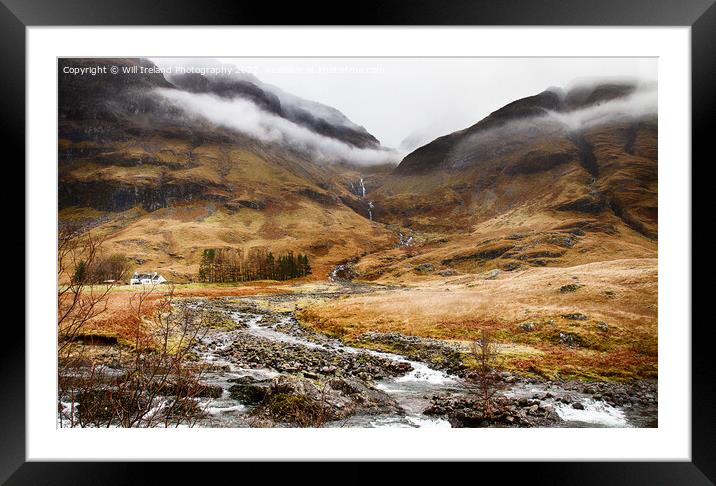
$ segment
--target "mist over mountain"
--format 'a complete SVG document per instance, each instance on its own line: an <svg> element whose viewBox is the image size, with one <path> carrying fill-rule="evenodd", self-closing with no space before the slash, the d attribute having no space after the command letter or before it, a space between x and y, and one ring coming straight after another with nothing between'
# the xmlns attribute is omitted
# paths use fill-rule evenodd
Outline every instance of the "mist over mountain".
<svg viewBox="0 0 716 486"><path fill-rule="evenodd" d="M166 77L170 82L185 92L217 95L219 99L230 100L239 98L252 103L259 109L309 129L315 133L339 140L359 148L379 148L380 142L363 128L352 122L343 114L334 108L289 94L277 87L264 83L251 73L233 72L229 74L204 75L196 73L187 73L171 74Z"/></svg>
<svg viewBox="0 0 716 486"><path fill-rule="evenodd" d="M487 145L496 138L519 137L531 137L538 133L549 135L559 132L568 133L621 121L628 121L656 114L657 99L655 86L640 87L630 84L611 84L611 85L579 86L566 93L559 89L554 88L534 96L515 101L496 111L469 128L441 137L409 154L398 166L396 173L419 172L436 168L459 168L461 163L468 161L475 163L480 161L479 148Z"/></svg>
<svg viewBox="0 0 716 486"><path fill-rule="evenodd" d="M358 164L371 164L396 163L401 157L400 153L381 146L375 137L333 108L283 92L278 88L263 83L254 76L245 73L213 74L157 72L150 73L134 72L133 68L158 69L151 61L144 59L79 60L63 61L62 68L88 68L113 65L122 68L118 74L100 73L90 78L66 73L60 68L60 87L62 98L71 102L60 104L61 117L70 109L73 115L115 119L130 116L135 124L142 118L156 120L161 125L180 125L199 132L207 123L236 131L259 139L263 142L278 142L282 148L298 151L324 162L346 162Z"/></svg>
<svg viewBox="0 0 716 486"><path fill-rule="evenodd" d="M368 133L357 132L342 124L332 125L323 118L316 117L305 111L300 111L301 115L300 121L296 122L284 116L267 111L251 100L240 96L227 98L209 93L194 93L166 88L155 91L161 96L190 115L196 115L220 126L235 130L263 142L273 143L290 148L322 162L348 162L360 165L382 164L396 161L400 156L398 152L381 147L378 143L371 140L366 141L366 137L375 140Z"/></svg>
<svg viewBox="0 0 716 486"><path fill-rule="evenodd" d="M408 154L390 176L382 178L380 186L372 195L377 219L395 224L432 231L445 231L451 228L475 228L499 220L502 227L537 226L538 221L551 221L556 229L570 221L580 221L580 225L595 225L615 237L623 238L622 231L633 232L649 239L655 239L657 234L657 124L656 87L647 85L611 83L576 86L567 91L553 88L533 96L514 101L467 128L440 137Z"/></svg>
<svg viewBox="0 0 716 486"><path fill-rule="evenodd" d="M61 220L85 222L103 229L117 250L171 271L176 278L191 279L203 247L243 246L299 250L314 258L317 269L326 268L369 251L397 246L410 234L489 234L496 226L514 230L527 226L538 235L564 231L561 227L596 230L602 247L632 234L638 248L652 246L657 234L657 127L655 86L624 82L584 83L564 89L553 88L508 104L467 128L433 138L443 119L423 130L416 130L404 147L417 146L408 156L381 146L376 138L333 108L286 93L246 73L219 74L132 72L134 68L157 67L150 61L142 59L60 60L59 149L59 204ZM467 258L474 252L467 236L442 245L441 259L492 265L496 261ZM64 67L79 68L112 64L124 69L115 75L79 76L63 73ZM510 268L521 265L550 264L549 259L507 252L499 263ZM587 254L551 249L536 254L560 255L552 263ZM380 273L391 272L389 264L377 267Z"/></svg>

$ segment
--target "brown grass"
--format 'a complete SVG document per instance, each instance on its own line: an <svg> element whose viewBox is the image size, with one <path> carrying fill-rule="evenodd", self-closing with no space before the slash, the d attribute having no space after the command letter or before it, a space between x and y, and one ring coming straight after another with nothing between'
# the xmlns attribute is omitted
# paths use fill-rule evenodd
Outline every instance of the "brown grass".
<svg viewBox="0 0 716 486"><path fill-rule="evenodd" d="M168 286L156 286L146 297L142 303L140 314L136 312L138 300L143 292L147 290L139 286L124 286L115 288L108 294L106 310L96 317L87 322L82 331L82 335L93 336L107 336L116 337L118 342L131 345L137 337L137 320L154 314L163 301L169 294L170 290ZM189 298L215 298L233 296L238 297L242 296L278 293L287 291L280 282L258 282L251 285L243 286L177 286L174 290L174 299Z"/></svg>
<svg viewBox="0 0 716 486"><path fill-rule="evenodd" d="M467 341L478 338L482 330L489 330L503 344L516 346L519 351L510 356L510 346L505 349L514 368L525 370L533 368L547 374L560 373L607 377L651 376L656 373L657 305L657 259L631 259L587 264L566 268L534 268L524 271L504 273L494 280L484 280L477 276L459 277L447 282L428 282L421 285L328 301L307 306L300 314L301 319L319 330L351 339L367 331L395 332L426 337ZM579 346L570 347L560 342L559 334L573 335ZM583 286L571 293L559 292L560 287L577 282ZM529 333L521 329L520 324L528 321L535 323L535 329ZM587 316L585 320L575 320L565 316L577 313ZM608 331L600 330L600 323L607 323Z"/></svg>

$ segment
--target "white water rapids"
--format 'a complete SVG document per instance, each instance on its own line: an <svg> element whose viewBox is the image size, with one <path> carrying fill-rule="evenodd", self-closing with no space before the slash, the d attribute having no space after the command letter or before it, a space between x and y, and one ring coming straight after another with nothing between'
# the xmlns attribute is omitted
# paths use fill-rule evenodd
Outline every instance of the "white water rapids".
<svg viewBox="0 0 716 486"><path fill-rule="evenodd" d="M409 360L398 355L346 346L336 340L332 340L318 343L280 331L275 328L294 318L290 316L284 316L276 324L263 325L263 315L238 312L234 312L231 318L248 327L229 331L218 331L202 339L206 350L198 354L201 359L214 369L205 373L201 379L208 384L220 386L224 390L221 397L216 399L208 399L204 405L210 416L206 425L224 427L240 426L242 416L249 408L232 398L227 390L233 384L229 380L245 376L251 376L255 378L273 378L280 374L272 370L241 368L218 354L230 348L239 333L249 334L260 338L313 348L319 348L333 352L356 353L365 353L400 362L409 363L413 369L404 375L396 378L389 378L377 381L375 386L396 400L405 411L405 415L356 415L326 426L347 427L450 427L446 420L423 416L422 412L429 405L432 394L449 390L460 391L458 379L438 370L433 369L422 363Z"/></svg>
<svg viewBox="0 0 716 486"><path fill-rule="evenodd" d="M252 335L258 338L311 348L317 348L338 353L366 353L399 362L409 363L413 369L402 376L385 378L376 382L375 387L392 397L404 411L405 415L391 414L368 415L357 414L336 422L325 424L329 427L449 427L449 422L441 418L424 416L423 412L430 404L432 395L446 393L467 393L459 378L429 367L423 363L407 359L399 355L343 345L340 341L322 336L320 340L314 341L278 330L284 325L296 324L293 316L283 316L273 323L265 322L264 315L241 312L234 312L231 319L247 327L229 331L216 331L204 338L205 349L199 357L215 369L204 374L203 381L211 385L219 385L224 390L220 398L207 399L206 408L210 416L205 426L224 427L245 426L245 414L250 408L230 397L228 390L232 384L231 379L247 376L258 378L273 378L280 374L270 369L251 369L239 367L219 354L229 348L240 333ZM554 401L553 408L564 422L563 426L582 427L629 427L624 412L603 402L584 397L579 397L584 409L576 409L569 405ZM541 389L517 385L505 395L516 397L529 395Z"/></svg>

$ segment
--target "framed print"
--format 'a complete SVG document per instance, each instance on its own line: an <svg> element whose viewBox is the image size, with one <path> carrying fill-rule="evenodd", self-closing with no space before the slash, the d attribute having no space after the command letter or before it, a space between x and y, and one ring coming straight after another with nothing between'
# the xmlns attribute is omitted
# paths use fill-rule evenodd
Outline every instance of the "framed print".
<svg viewBox="0 0 716 486"><path fill-rule="evenodd" d="M83 2L3 2L5 134L26 160L25 349L6 352L3 477L9 484L127 482L130 468L84 461L479 461L492 468L505 461L522 462L514 472L533 481L536 469L544 482L713 484L713 368L706 362L709 330L691 317L691 160L706 153L706 118L712 110L714 6L708 1L607 4L547 2L418 2L406 11L397 1L362 9L349 21L316 21L305 6L272 12L227 3L137 6L115 1L98 11Z"/></svg>

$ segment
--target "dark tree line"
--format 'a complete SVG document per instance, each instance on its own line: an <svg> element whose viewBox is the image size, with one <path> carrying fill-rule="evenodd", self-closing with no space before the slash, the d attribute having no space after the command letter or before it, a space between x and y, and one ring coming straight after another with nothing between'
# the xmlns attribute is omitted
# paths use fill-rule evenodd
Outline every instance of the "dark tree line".
<svg viewBox="0 0 716 486"><path fill-rule="evenodd" d="M204 249L199 270L198 279L202 282L238 282L267 279L276 280L285 280L302 277L312 273L307 254L295 254L291 251L276 257L270 251L259 249L253 249L245 254L242 249L228 248Z"/></svg>

